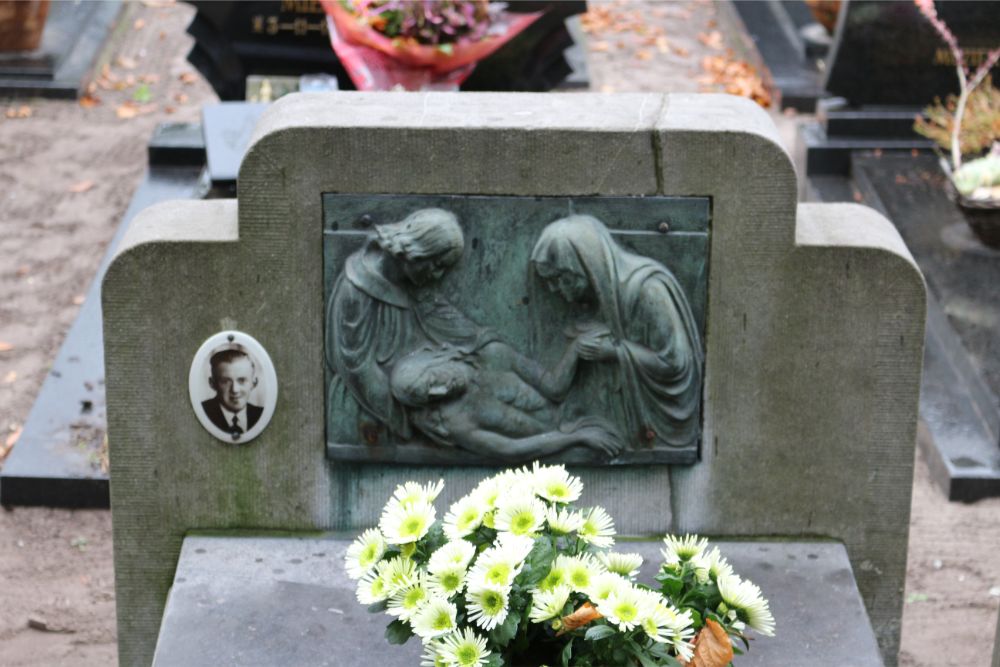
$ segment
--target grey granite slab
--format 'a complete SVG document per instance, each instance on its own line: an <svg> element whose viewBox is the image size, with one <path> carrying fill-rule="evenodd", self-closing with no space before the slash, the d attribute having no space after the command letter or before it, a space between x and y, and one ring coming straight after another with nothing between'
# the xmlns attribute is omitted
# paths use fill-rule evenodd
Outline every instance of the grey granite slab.
<svg viewBox="0 0 1000 667"><path fill-rule="evenodd" d="M290 665L362 665L376 659L381 667L418 666L421 648L416 638L402 646L390 646L382 636L390 617L370 613L354 599L354 583L346 577L342 565L349 540L330 536L290 537L238 537L190 536L185 539L164 614L153 663L155 667ZM776 637L755 639L749 652L737 660L738 667L864 667L884 664L854 579L845 548L837 542L719 541L720 548L739 573L757 583L769 599L777 625ZM619 542L618 550L640 552L646 559L639 579L650 584L661 559L659 541Z"/></svg>

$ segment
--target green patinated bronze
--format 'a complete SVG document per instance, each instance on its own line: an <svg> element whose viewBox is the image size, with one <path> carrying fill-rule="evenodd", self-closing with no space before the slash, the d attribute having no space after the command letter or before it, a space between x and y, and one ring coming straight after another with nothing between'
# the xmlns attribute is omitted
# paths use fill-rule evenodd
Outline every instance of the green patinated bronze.
<svg viewBox="0 0 1000 667"><path fill-rule="evenodd" d="M323 195L328 456L338 460L449 464L529 461L537 458L576 463L691 463L697 460L700 441L710 206L708 198L646 197L567 198L327 195Z"/></svg>

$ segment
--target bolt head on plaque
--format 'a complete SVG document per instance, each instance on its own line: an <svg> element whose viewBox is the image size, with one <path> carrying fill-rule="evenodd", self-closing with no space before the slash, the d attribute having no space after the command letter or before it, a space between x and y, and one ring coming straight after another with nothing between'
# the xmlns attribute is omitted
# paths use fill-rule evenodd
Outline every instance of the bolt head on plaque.
<svg viewBox="0 0 1000 667"><path fill-rule="evenodd" d="M267 426L275 410L278 389L276 373L272 361L263 346L250 335L237 331L223 331L212 336L202 344L194 356L189 375L189 394L192 408L199 422L214 437L226 443L245 444L257 437Z"/></svg>

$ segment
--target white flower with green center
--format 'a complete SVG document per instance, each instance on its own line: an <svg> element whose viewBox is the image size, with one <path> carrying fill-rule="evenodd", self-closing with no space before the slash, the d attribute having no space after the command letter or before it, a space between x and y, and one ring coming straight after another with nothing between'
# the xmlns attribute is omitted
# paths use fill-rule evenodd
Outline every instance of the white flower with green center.
<svg viewBox="0 0 1000 667"><path fill-rule="evenodd" d="M417 612L410 621L414 633L418 635L425 642L431 639L450 633L456 629L457 608L454 604L443 598L435 597L426 602Z"/></svg>
<svg viewBox="0 0 1000 667"><path fill-rule="evenodd" d="M408 558L398 556L379 563L375 571L383 578L388 596L394 595L401 590L408 587L417 582L418 576L416 563Z"/></svg>
<svg viewBox="0 0 1000 667"><path fill-rule="evenodd" d="M486 649L487 643L485 638L481 637L471 628L466 628L461 631L450 634L441 640L438 652L445 660L445 664L451 667L480 667L486 664L491 652Z"/></svg>
<svg viewBox="0 0 1000 667"><path fill-rule="evenodd" d="M577 556L571 557L561 555L556 558L556 565L561 566L565 573L565 580L567 585L571 586L574 591L583 592L590 588L591 583L596 575L604 571L604 567L588 554L582 554Z"/></svg>
<svg viewBox="0 0 1000 667"><path fill-rule="evenodd" d="M440 479L437 483L432 483L428 482L425 486L416 482L410 481L396 487L393 497L404 505L414 504L422 502L429 503L433 503L444 488L444 480Z"/></svg>
<svg viewBox="0 0 1000 667"><path fill-rule="evenodd" d="M549 529L557 535L565 535L577 531L584 524L584 519L581 514L565 508L559 508L554 506L547 508L546 519Z"/></svg>
<svg viewBox="0 0 1000 667"><path fill-rule="evenodd" d="M444 531L450 540L457 540L472 534L482 524L484 516L490 507L474 494L465 496L452 504L444 519Z"/></svg>
<svg viewBox="0 0 1000 667"><path fill-rule="evenodd" d="M465 567L456 565L444 568L429 576L428 582L431 589L441 596L450 598L453 595L460 592L465 588L467 571Z"/></svg>
<svg viewBox="0 0 1000 667"><path fill-rule="evenodd" d="M516 535L531 535L540 530L544 523L546 514L546 506L533 495L511 494L500 499L495 518L495 524L496 530L510 532Z"/></svg>
<svg viewBox="0 0 1000 667"><path fill-rule="evenodd" d="M608 571L631 579L636 577L643 562L643 558L640 554L634 553L601 552L596 555Z"/></svg>
<svg viewBox="0 0 1000 667"><path fill-rule="evenodd" d="M432 594L428 581L424 575L418 575L415 583L401 589L391 596L388 603L387 614L409 621Z"/></svg>
<svg viewBox="0 0 1000 667"><path fill-rule="evenodd" d="M582 481L577 477L570 475L562 465L550 466L542 466L535 462L533 468L534 490L536 494L551 502L558 503L570 503L576 501L581 496L583 489Z"/></svg>
<svg viewBox="0 0 1000 667"><path fill-rule="evenodd" d="M545 591L551 591L559 587L567 585L567 573L563 563L560 563L558 556L549 571L543 579L537 585L538 590Z"/></svg>
<svg viewBox="0 0 1000 667"><path fill-rule="evenodd" d="M642 590L638 589L631 585L625 585L614 591L605 601L598 604L598 610L607 618L608 622L616 626L623 631L629 631L635 628L649 613L649 600Z"/></svg>
<svg viewBox="0 0 1000 667"><path fill-rule="evenodd" d="M587 596L593 603L598 604L602 602L607 601L610 597L621 589L631 586L630 582L620 575L609 572L605 572L597 575L592 579L590 587L585 591Z"/></svg>
<svg viewBox="0 0 1000 667"><path fill-rule="evenodd" d="M717 547L713 547L705 556L708 562L709 573L712 579L715 580L724 575L729 576L733 574L733 568L722 555Z"/></svg>
<svg viewBox="0 0 1000 667"><path fill-rule="evenodd" d="M583 525L577 530L577 536L584 541L599 548L607 549L613 546L615 532L613 520L603 508L595 507L588 511L585 511Z"/></svg>
<svg viewBox="0 0 1000 667"><path fill-rule="evenodd" d="M529 615L530 621L540 623L556 617L561 617L571 592L570 586L559 586L550 591L535 591L532 595L532 605Z"/></svg>
<svg viewBox="0 0 1000 667"><path fill-rule="evenodd" d="M345 565L349 577L355 580L360 579L374 567L385 553L386 547L385 539L377 529L372 528L364 532L348 547L345 558Z"/></svg>
<svg viewBox="0 0 1000 667"><path fill-rule="evenodd" d="M421 501L405 504L394 498L390 500L384 509L379 522L379 528L389 544L407 544L417 541L426 535L436 519L436 513L433 505L425 501Z"/></svg>
<svg viewBox="0 0 1000 667"><path fill-rule="evenodd" d="M428 572L435 573L458 566L465 570L475 555L475 546L462 539L449 542L437 549L430 557L427 566Z"/></svg>
<svg viewBox="0 0 1000 667"><path fill-rule="evenodd" d="M441 645L441 641L429 641L424 644L424 651L420 662L421 667L448 667L443 656L440 654L439 649Z"/></svg>
<svg viewBox="0 0 1000 667"><path fill-rule="evenodd" d="M469 615L467 620L475 622L483 630L489 631L505 621L508 614L509 594L509 589L497 587L486 587L470 590L466 595L466 604Z"/></svg>
<svg viewBox="0 0 1000 667"><path fill-rule="evenodd" d="M763 597L759 588L749 580L745 581L735 575L722 575L716 582L721 596L725 605L736 610L740 620L745 621L748 626L766 636L774 636L775 622L767 600Z"/></svg>
<svg viewBox="0 0 1000 667"><path fill-rule="evenodd" d="M503 489L500 477L499 475L484 480L468 495L474 498L489 511L494 509Z"/></svg>
<svg viewBox="0 0 1000 667"><path fill-rule="evenodd" d="M508 553L499 547L491 547L481 553L476 560L469 574L468 579L470 588L501 587L508 587L512 585L514 579L521 571L522 560L517 559L517 554Z"/></svg>
<svg viewBox="0 0 1000 667"><path fill-rule="evenodd" d="M387 599L390 594L384 575L377 568L367 573L359 582L356 591L356 597L361 604L370 605Z"/></svg>
<svg viewBox="0 0 1000 667"><path fill-rule="evenodd" d="M677 536L667 535L664 539L664 543L665 547L660 551L666 564L671 565L688 561L703 554L707 546L707 539L698 537L697 535L686 535L682 538Z"/></svg>

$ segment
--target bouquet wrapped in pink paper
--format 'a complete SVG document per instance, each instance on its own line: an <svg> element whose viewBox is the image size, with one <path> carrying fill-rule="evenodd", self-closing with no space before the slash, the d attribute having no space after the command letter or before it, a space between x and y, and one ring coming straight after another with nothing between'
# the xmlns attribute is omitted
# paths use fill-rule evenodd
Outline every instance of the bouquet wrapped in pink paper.
<svg viewBox="0 0 1000 667"><path fill-rule="evenodd" d="M503 5L490 3L485 0L322 0L328 19L332 46L358 90L387 90L401 87L408 90L435 89L455 89L470 75L478 62L490 55L533 23L542 13L517 14L505 11Z"/></svg>

